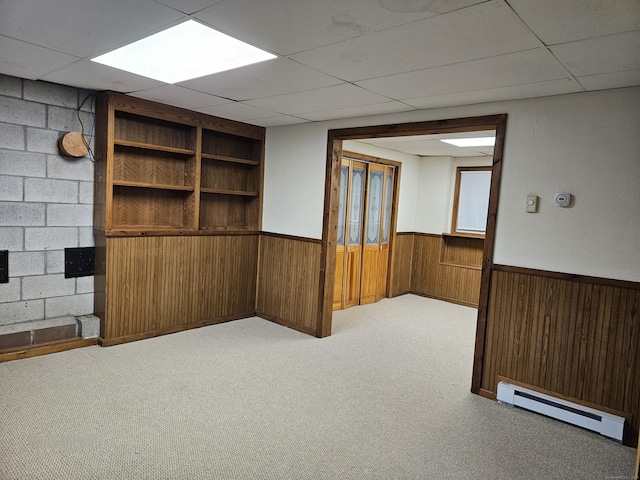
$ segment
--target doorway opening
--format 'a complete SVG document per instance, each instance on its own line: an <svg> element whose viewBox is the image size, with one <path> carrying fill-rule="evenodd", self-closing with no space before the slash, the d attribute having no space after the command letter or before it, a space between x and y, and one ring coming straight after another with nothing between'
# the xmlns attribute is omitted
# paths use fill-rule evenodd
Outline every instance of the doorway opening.
<svg viewBox="0 0 640 480"><path fill-rule="evenodd" d="M479 390L483 357L490 282L489 267L492 265L501 171L507 114L398 124L368 126L329 130L328 134L323 225L321 257L320 296L318 317L320 320L316 334L320 337L331 335L336 263L337 232L339 208L340 181L342 162L343 141L374 138L409 136L490 130L495 130L496 134L491 171L490 192L482 258L480 292L478 304L478 315L472 391ZM390 265L393 270L395 253L392 231L390 253Z"/></svg>
<svg viewBox="0 0 640 480"><path fill-rule="evenodd" d="M334 311L363 304L373 303L387 297L389 256L392 230L395 230L398 179L401 166L398 162L345 150L342 154L336 248L336 257L333 305Z"/></svg>

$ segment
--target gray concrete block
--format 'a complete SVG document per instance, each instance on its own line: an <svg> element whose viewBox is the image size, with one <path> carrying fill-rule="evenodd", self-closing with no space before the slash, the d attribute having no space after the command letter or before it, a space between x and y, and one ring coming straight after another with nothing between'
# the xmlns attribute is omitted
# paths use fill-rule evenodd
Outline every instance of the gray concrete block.
<svg viewBox="0 0 640 480"><path fill-rule="evenodd" d="M78 233L77 228L71 227L27 227L25 230L25 250L29 251L52 250L61 250L78 246Z"/></svg>
<svg viewBox="0 0 640 480"><path fill-rule="evenodd" d="M33 177L46 177L47 171L46 158L45 154L14 151L0 149L0 173L7 175L11 175Z"/></svg>
<svg viewBox="0 0 640 480"><path fill-rule="evenodd" d="M44 318L44 300L39 299L37 300L13 302L4 303L0 312L0 325L7 325L30 321Z"/></svg>
<svg viewBox="0 0 640 480"><path fill-rule="evenodd" d="M23 201L23 178L21 177L10 176L0 175L0 201Z"/></svg>
<svg viewBox="0 0 640 480"><path fill-rule="evenodd" d="M10 123L38 127L46 127L46 106L42 104L27 101L16 98L0 96L0 122Z"/></svg>
<svg viewBox="0 0 640 480"><path fill-rule="evenodd" d="M76 109L63 108L55 106L51 106L48 108L47 127L49 129L67 132L72 131L89 133L93 122L93 118L91 114L87 112L80 112L80 120L78 117L78 113Z"/></svg>
<svg viewBox="0 0 640 480"><path fill-rule="evenodd" d="M99 337L100 333L100 320L98 316L92 315L85 315L77 317L78 327L78 331L79 335L83 338L94 338Z"/></svg>
<svg viewBox="0 0 640 480"><path fill-rule="evenodd" d="M25 129L23 126L6 123L0 123L0 145L5 149L24 150L26 145L25 140Z"/></svg>
<svg viewBox="0 0 640 480"><path fill-rule="evenodd" d="M15 77L7 75L0 74L0 95L22 98L22 79Z"/></svg>
<svg viewBox="0 0 640 480"><path fill-rule="evenodd" d="M47 250L46 253L46 274L64 273L65 267L65 254L64 250Z"/></svg>
<svg viewBox="0 0 640 480"><path fill-rule="evenodd" d="M30 202L63 203L78 203L78 182L69 180L46 179L36 178L27 178L25 181L25 201Z"/></svg>
<svg viewBox="0 0 640 480"><path fill-rule="evenodd" d="M79 203L84 204L93 204L94 198L94 181L88 182L82 182L82 180L79 184Z"/></svg>
<svg viewBox="0 0 640 480"><path fill-rule="evenodd" d="M92 226L93 222L93 209L92 205L66 204L47 204L47 226Z"/></svg>
<svg viewBox="0 0 640 480"><path fill-rule="evenodd" d="M88 157L79 158L75 159L64 157L57 155L47 155L47 177L51 178L73 180L81 180L93 183L94 177L94 165Z"/></svg>
<svg viewBox="0 0 640 480"><path fill-rule="evenodd" d="M0 302L13 302L21 300L21 280L18 278L10 278L10 282L0 284Z"/></svg>
<svg viewBox="0 0 640 480"><path fill-rule="evenodd" d="M79 99L78 100L81 111L90 112L95 112L95 101L96 97L95 96L96 92L88 90L78 90Z"/></svg>
<svg viewBox="0 0 640 480"><path fill-rule="evenodd" d="M89 315L93 313L93 305L94 297L92 293L87 294L83 294L60 297L48 298L45 299L45 318L57 317L65 315L71 315L78 316Z"/></svg>
<svg viewBox="0 0 640 480"><path fill-rule="evenodd" d="M78 229L79 243L79 247L88 247L95 246L95 239L93 231L93 227L79 227Z"/></svg>
<svg viewBox="0 0 640 480"><path fill-rule="evenodd" d="M9 271L11 277L17 277L39 275L43 275L45 272L45 256L44 252L9 252Z"/></svg>
<svg viewBox="0 0 640 480"><path fill-rule="evenodd" d="M0 226L45 226L45 208L44 204L32 203L4 202L0 202Z"/></svg>
<svg viewBox="0 0 640 480"><path fill-rule="evenodd" d="M76 294L89 293L94 293L94 276L87 276L85 277L80 277L76 278Z"/></svg>
<svg viewBox="0 0 640 480"><path fill-rule="evenodd" d="M51 275L22 277L22 299L26 300L65 296L73 295L75 291L75 278L65 279L63 274L55 274Z"/></svg>
<svg viewBox="0 0 640 480"><path fill-rule="evenodd" d="M57 154L59 150L58 147L58 143L63 134L57 131L28 127L27 130L27 150L31 152L36 152L52 154Z"/></svg>
<svg viewBox="0 0 640 480"><path fill-rule="evenodd" d="M76 89L69 87L41 81L24 80L24 90L23 99L44 103L50 105L55 105L74 109L78 107L78 94Z"/></svg>
<svg viewBox="0 0 640 480"><path fill-rule="evenodd" d="M24 331L33 331L47 328L71 325L77 325L77 321L75 316L66 316L55 318L44 319L44 314L41 318L24 322L4 325L0 326L0 335L14 333ZM42 302L39 299L38 302Z"/></svg>
<svg viewBox="0 0 640 480"><path fill-rule="evenodd" d="M24 228L20 227L0 227L0 249L12 251L22 251L24 248Z"/></svg>

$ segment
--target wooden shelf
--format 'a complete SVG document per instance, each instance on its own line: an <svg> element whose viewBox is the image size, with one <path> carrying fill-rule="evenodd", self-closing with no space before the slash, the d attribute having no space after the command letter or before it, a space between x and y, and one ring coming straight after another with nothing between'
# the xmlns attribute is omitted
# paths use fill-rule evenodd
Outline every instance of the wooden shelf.
<svg viewBox="0 0 640 480"><path fill-rule="evenodd" d="M442 233L443 238L444 237L466 238L484 240L485 236L484 234L459 233Z"/></svg>
<svg viewBox="0 0 640 480"><path fill-rule="evenodd" d="M145 236L149 237L158 236L205 236L214 234L219 235L223 234L231 236L236 235L258 235L260 232L247 227L208 227L197 230L189 229L181 229L165 227L158 227L153 225L147 226L121 226L104 232L105 236L109 238L120 237L136 237Z"/></svg>
<svg viewBox="0 0 640 480"><path fill-rule="evenodd" d="M256 197L259 195L259 192L253 191L228 190L221 189L201 188L201 192L210 194L229 195Z"/></svg>
<svg viewBox="0 0 640 480"><path fill-rule="evenodd" d="M251 165L255 166L260 165L260 161L240 158L232 157L221 155L202 153L202 159L220 161L242 164Z"/></svg>
<svg viewBox="0 0 640 480"><path fill-rule="evenodd" d="M114 232L138 232L142 236L151 232L183 232L219 231L223 229L244 230L260 230L265 128L213 117L112 92L103 92L99 97L96 119L96 165L99 171L107 173L97 181L94 223L97 231Z"/></svg>
<svg viewBox="0 0 640 480"><path fill-rule="evenodd" d="M114 181L113 184L115 186L119 186L140 188L144 188L166 190L190 192L194 192L194 187L190 186L186 186L163 184L158 184L141 182L125 181Z"/></svg>
<svg viewBox="0 0 640 480"><path fill-rule="evenodd" d="M114 145L149 150L176 154L188 156L195 155L196 151L192 150L160 145L146 143L119 139L114 139Z"/></svg>

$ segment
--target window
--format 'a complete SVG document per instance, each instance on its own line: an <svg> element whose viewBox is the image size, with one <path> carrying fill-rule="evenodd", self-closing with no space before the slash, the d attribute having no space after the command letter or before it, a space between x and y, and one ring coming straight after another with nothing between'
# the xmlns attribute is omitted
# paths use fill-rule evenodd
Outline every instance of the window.
<svg viewBox="0 0 640 480"><path fill-rule="evenodd" d="M455 233L476 236L484 236L486 228L487 215L491 182L491 167L458 167L456 171L456 178L451 233Z"/></svg>

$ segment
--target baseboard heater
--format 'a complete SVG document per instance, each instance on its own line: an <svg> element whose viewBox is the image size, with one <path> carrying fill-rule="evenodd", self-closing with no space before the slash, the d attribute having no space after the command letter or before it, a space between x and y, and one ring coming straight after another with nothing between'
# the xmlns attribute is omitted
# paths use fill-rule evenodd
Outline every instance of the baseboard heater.
<svg viewBox="0 0 640 480"><path fill-rule="evenodd" d="M622 443L625 418L581 405L576 403L561 399L513 384L501 381L498 385L497 394L497 400L503 404L516 406L525 409L594 431L618 441Z"/></svg>

